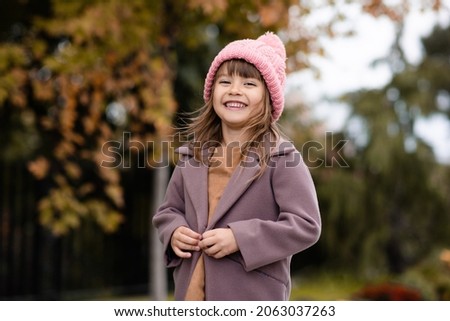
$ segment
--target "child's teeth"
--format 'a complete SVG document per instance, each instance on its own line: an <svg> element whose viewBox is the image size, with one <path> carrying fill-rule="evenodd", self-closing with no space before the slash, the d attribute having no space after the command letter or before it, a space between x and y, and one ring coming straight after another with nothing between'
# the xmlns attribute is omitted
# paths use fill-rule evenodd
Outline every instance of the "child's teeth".
<svg viewBox="0 0 450 321"><path fill-rule="evenodd" d="M241 108L245 107L245 105L241 103L227 103L227 107L234 108Z"/></svg>

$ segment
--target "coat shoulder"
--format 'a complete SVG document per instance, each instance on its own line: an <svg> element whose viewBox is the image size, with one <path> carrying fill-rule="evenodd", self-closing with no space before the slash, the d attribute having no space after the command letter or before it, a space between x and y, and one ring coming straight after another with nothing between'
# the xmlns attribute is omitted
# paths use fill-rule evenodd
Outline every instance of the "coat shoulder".
<svg viewBox="0 0 450 321"><path fill-rule="evenodd" d="M193 156L193 151L189 143L187 143L179 147L175 150L175 153L177 153L181 155L182 156Z"/></svg>
<svg viewBox="0 0 450 321"><path fill-rule="evenodd" d="M271 157L276 156L282 156L287 155L298 152L296 148L292 142L288 140L284 139L279 139L276 143L274 147L271 149L270 154Z"/></svg>

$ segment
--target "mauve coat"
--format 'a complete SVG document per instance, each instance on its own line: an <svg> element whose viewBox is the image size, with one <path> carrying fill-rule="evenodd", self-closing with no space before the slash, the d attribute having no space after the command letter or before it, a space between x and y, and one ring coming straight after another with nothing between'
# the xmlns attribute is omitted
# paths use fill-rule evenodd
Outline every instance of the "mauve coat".
<svg viewBox="0 0 450 321"><path fill-rule="evenodd" d="M283 141L272 155L270 164L262 176L256 180L250 181L258 171L259 166L256 160L236 169L226 187L209 224L207 223L208 211L207 179L208 169L205 165L195 161L190 150L185 145L177 150L182 156L171 177L164 201L153 218L153 223L165 248L165 260L168 267L174 267L175 300L183 300L195 266L200 256L200 252L194 252L190 259L181 259L175 256L170 244L171 235L177 227L184 225L199 233L216 228L231 228L238 244L239 251L218 260L204 254L205 278L205 300L289 300L291 287L290 266L292 255L308 248L318 240L321 230L321 221L315 188L310 174L299 153L290 142Z"/></svg>

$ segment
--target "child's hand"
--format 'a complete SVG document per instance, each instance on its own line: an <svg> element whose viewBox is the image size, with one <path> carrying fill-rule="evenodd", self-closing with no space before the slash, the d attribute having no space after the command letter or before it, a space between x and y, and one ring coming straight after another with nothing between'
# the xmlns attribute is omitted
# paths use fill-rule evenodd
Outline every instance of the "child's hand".
<svg viewBox="0 0 450 321"><path fill-rule="evenodd" d="M238 251L238 246L236 240L232 231L230 228L219 228L217 229L209 230L202 235L202 239L199 243L199 245L207 255L217 259L221 258Z"/></svg>
<svg viewBox="0 0 450 321"><path fill-rule="evenodd" d="M188 251L200 251L199 242L201 238L201 235L192 230L185 226L181 226L176 229L172 235L171 240L171 245L173 250L178 257L183 258L189 258L193 255Z"/></svg>

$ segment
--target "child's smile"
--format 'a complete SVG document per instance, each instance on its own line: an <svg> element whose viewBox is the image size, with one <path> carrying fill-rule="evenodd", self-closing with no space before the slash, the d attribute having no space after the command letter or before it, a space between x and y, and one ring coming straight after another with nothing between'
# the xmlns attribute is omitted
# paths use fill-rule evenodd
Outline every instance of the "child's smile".
<svg viewBox="0 0 450 321"><path fill-rule="evenodd" d="M232 110L237 110L245 108L247 105L241 102L237 101L228 101L230 102L225 102L225 107Z"/></svg>

